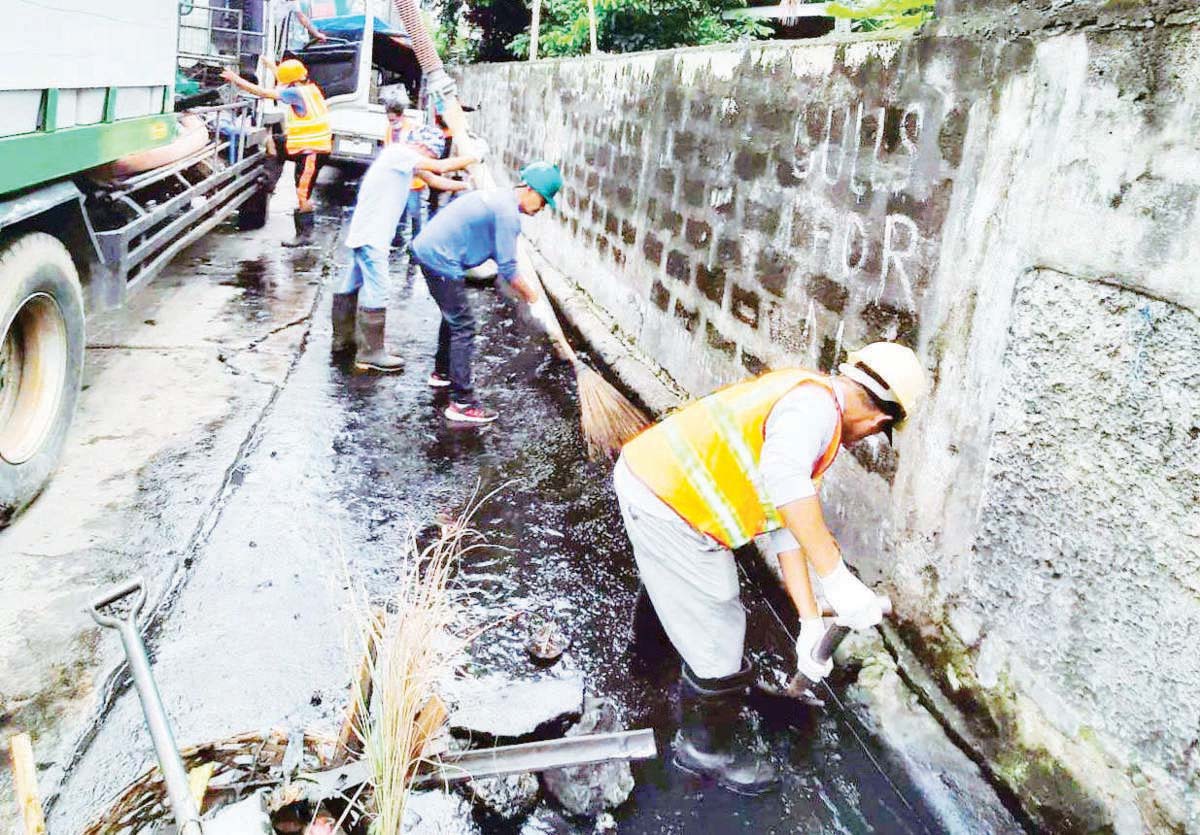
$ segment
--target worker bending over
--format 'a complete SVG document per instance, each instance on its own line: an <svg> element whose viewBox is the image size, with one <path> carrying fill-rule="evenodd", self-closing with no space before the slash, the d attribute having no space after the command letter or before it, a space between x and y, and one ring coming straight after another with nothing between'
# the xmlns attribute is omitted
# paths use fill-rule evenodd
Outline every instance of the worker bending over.
<svg viewBox="0 0 1200 835"><path fill-rule="evenodd" d="M414 173L441 188L459 187L439 175L475 163L471 157L435 158L441 150L421 143L432 141L441 142L435 134L432 140L411 136L409 142L385 146L362 177L345 244L353 250L351 265L334 294L332 303L333 349L337 353L356 345L355 365L360 369L393 372L403 371L404 364L400 358L388 354L385 349L386 309L388 298L388 272L390 244L408 200Z"/></svg>
<svg viewBox="0 0 1200 835"><path fill-rule="evenodd" d="M872 628L882 617L881 600L848 569L824 520L816 486L840 450L876 433L890 434L903 423L927 389L922 364L908 347L881 341L849 354L836 377L796 368L776 371L724 388L673 413L626 444L615 466L614 485L643 586L668 637L683 659L681 694L685 717L674 743L674 762L686 771L715 778L723 786L738 793L757 794L775 786L776 772L766 759L756 755L749 725L740 716L754 673L744 654L745 620L732 550L772 530L786 587L802 619L796 648L799 670L815 683L830 672L831 662L819 663L812 657L825 629L810 580L809 565L816 571L825 599L837 613L837 623L856 629Z"/></svg>
<svg viewBox="0 0 1200 835"><path fill-rule="evenodd" d="M412 245L413 256L422 269L431 294L442 313L434 369L427 382L434 388L450 388L450 403L444 412L448 420L465 423L487 423L497 419L497 413L478 404L472 382L472 356L476 323L466 295L464 272L490 259L496 261L499 279L510 284L532 307L541 297L536 284L518 274L518 238L521 232L520 215L535 215L546 205L554 206L554 198L563 183L558 167L539 160L521 170L521 184L515 189L501 187L467 193L431 217Z"/></svg>
<svg viewBox="0 0 1200 835"><path fill-rule="evenodd" d="M308 246L311 242L314 229L314 211L312 192L319 169L332 150L332 136L327 105L319 87L308 79L307 69L298 59L287 59L273 67L279 87L265 88L246 80L230 69L222 71L222 77L244 91L257 97L279 101L284 105L284 146L282 155L276 148L277 159L293 160L298 206L294 216L295 238L284 246Z"/></svg>

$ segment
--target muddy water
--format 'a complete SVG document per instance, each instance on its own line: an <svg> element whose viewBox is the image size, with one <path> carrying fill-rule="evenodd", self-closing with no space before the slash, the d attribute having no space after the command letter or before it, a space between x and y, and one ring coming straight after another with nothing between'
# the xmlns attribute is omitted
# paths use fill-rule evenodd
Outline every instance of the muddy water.
<svg viewBox="0 0 1200 835"><path fill-rule="evenodd" d="M335 727L353 658L345 649L341 591L344 563L381 598L396 578L406 539L440 512L456 514L478 493L494 493L474 521L494 546L466 557L458 580L476 594L481 622L527 611L554 617L574 642L558 667L583 670L591 692L611 698L627 727L654 727L664 754L675 726L674 659L653 666L635 661L629 651L628 617L637 583L609 480L609 467L587 462L578 432L574 380L509 303L489 287L470 290L480 325L476 374L480 398L502 413L499 422L485 428L451 429L440 416L446 397L425 387L439 316L420 279L407 278L402 257L395 258L389 332L393 348L409 361L406 373L389 377L361 375L329 357L328 285L323 292L306 341L270 412L247 439L212 527L193 551L185 584L154 634L155 671L182 744L273 726ZM754 799L737 797L676 771L663 760L636 766L636 793L615 815L621 833L738 832L940 832L915 791L900 772L884 777L874 766L871 740L853 717L790 704L758 717L785 780L782 792ZM108 712L54 805L53 832L72 832L148 761L150 750L135 697L125 691ZM244 289L227 312L253 318L289 292L289 282L338 275L346 252L331 247L341 217L327 210L320 230L330 250L296 262L293 276L279 275L246 258L205 268L228 270L229 283ZM525 627L519 618L493 630L475 647L470 667L531 676L554 674L531 664L524 652ZM783 668L786 651L780 629L749 593L749 645L760 663ZM514 832L591 832L593 821L568 819L547 803ZM480 823L465 818L460 831L480 831Z"/></svg>

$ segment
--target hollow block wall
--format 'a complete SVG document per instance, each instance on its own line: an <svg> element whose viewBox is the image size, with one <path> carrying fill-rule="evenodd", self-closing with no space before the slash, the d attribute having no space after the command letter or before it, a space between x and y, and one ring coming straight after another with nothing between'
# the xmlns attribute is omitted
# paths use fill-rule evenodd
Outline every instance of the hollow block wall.
<svg viewBox="0 0 1200 835"><path fill-rule="evenodd" d="M895 594L904 636L952 702L966 738L1041 824L1063 831L1200 830L1200 281L1200 18L1190 4L1069 2L1052 4L945 4L942 21L915 38L758 44L467 68L461 82L501 182L535 157L558 161L566 175L560 211L530 220L526 230L542 254L604 307L625 334L693 395L768 368L797 363L832 370L847 347L894 338L915 347L933 378L933 393L893 449L873 442L840 458L824 486L825 509L851 563Z"/></svg>

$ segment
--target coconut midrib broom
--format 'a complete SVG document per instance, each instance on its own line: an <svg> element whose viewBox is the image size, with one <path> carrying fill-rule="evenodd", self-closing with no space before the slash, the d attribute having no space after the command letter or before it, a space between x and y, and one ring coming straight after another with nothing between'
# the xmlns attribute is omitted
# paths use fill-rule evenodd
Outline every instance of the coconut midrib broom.
<svg viewBox="0 0 1200 835"><path fill-rule="evenodd" d="M649 424L649 419L598 372L583 362L570 345L554 312L532 262L525 239L519 240L519 264L522 277L536 286L540 294L541 321L547 325L547 333L561 355L573 364L581 409L580 422L590 459L615 458L624 444ZM465 115L434 43L425 26L416 0L393 0L411 40L412 47L431 90L454 91L453 95L444 96L443 117L461 153L469 155L473 144L467 129ZM490 173L483 165L475 164L467 170L477 188L489 188L496 185Z"/></svg>

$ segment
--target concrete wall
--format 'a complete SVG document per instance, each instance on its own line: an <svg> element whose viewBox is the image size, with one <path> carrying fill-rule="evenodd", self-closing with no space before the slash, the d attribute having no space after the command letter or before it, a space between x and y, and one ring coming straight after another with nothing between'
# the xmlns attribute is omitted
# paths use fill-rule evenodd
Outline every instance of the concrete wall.
<svg viewBox="0 0 1200 835"><path fill-rule="evenodd" d="M500 177L537 156L558 160L567 176L560 215L538 217L528 230L544 258L577 281L632 339L692 394L773 366L800 363L831 369L845 347L887 337L915 346L936 380L932 395L894 451L874 443L840 459L824 491L827 510L851 562L895 593L903 623L900 632L948 697L948 716L1043 825L1062 831L1200 830L1200 323L1200 138L1200 19L1187 3L986 4L947 11L942 27L913 40L787 43L472 68L463 72L464 99L483 104L479 123L495 150L492 163Z"/></svg>

